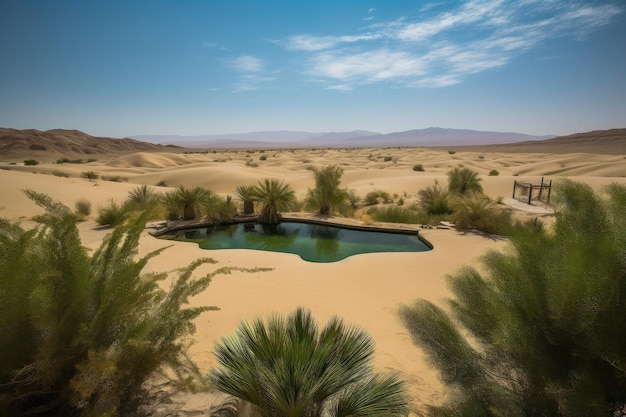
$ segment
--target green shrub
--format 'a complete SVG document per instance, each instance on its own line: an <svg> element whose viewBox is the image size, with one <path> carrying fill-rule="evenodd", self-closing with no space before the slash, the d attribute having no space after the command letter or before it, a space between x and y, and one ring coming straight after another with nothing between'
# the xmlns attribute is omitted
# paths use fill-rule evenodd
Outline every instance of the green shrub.
<svg viewBox="0 0 626 417"><path fill-rule="evenodd" d="M415 164L413 167L413 171L423 172L425 171L423 165L421 164Z"/></svg>
<svg viewBox="0 0 626 417"><path fill-rule="evenodd" d="M81 173L81 178L83 178L87 179L91 181L95 180L99 178L99 175L93 171L86 171Z"/></svg>
<svg viewBox="0 0 626 417"><path fill-rule="evenodd" d="M361 199L358 195L355 190L351 189L352 190L347 190L346 196L347 200L352 208L354 209L358 208L358 205Z"/></svg>
<svg viewBox="0 0 626 417"><path fill-rule="evenodd" d="M157 193L151 188L146 185L136 187L132 190L128 192L126 203L132 210L147 210L155 206L158 202L159 197Z"/></svg>
<svg viewBox="0 0 626 417"><path fill-rule="evenodd" d="M392 161L392 157L390 156L385 156L383 160L385 161L383 162L387 162Z"/></svg>
<svg viewBox="0 0 626 417"><path fill-rule="evenodd" d="M434 185L429 186L422 190L418 191L419 201L419 205L426 213L438 215L443 214L449 214L453 212L450 195L448 191L439 185L438 181L435 181Z"/></svg>
<svg viewBox="0 0 626 417"><path fill-rule="evenodd" d="M267 155L261 155L259 159L260 161L264 161L267 160Z"/></svg>
<svg viewBox="0 0 626 417"><path fill-rule="evenodd" d="M378 204L380 200L384 203L391 203L392 201L390 194L384 191L374 190L375 191L368 192L365 197L364 201L366 205L371 205Z"/></svg>
<svg viewBox="0 0 626 417"><path fill-rule="evenodd" d="M129 209L123 204L121 204L112 199L110 199L107 205L98 208L98 212L97 216L96 221L99 225L111 227L115 227L123 224L127 218L129 213Z"/></svg>
<svg viewBox="0 0 626 417"><path fill-rule="evenodd" d="M452 155L456 153L456 151L450 150L449 149L448 154Z"/></svg>
<svg viewBox="0 0 626 417"><path fill-rule="evenodd" d="M626 361L626 338L622 337L626 324L624 309L626 291L626 186L614 184L608 187L608 199L597 195L587 185L566 181L555 188L555 226L549 233L537 231L512 234L507 251L490 251L482 259L481 268L466 267L447 280L453 296L442 308L422 299L401 310L401 317L416 344L421 347L440 373L440 379L448 389L446 403L430 407L430 416L619 416L626 405L626 379L623 365Z"/></svg>
<svg viewBox="0 0 626 417"><path fill-rule="evenodd" d="M59 159L55 162L58 164L68 163L70 162L69 158L61 158L63 159Z"/></svg>
<svg viewBox="0 0 626 417"><path fill-rule="evenodd" d="M223 339L215 348L215 355L220 367L210 373L210 380L219 390L236 397L252 405L251 415L272 416L353 416L374 417L378 416L401 417L408 415L408 398L405 385L397 375L375 373L373 369L374 345L369 335L357 327L345 325L342 320L333 317L324 328L319 328L309 311L299 308L286 318L274 314L266 320L258 319L251 323L242 322L233 335Z"/></svg>
<svg viewBox="0 0 626 417"><path fill-rule="evenodd" d="M447 173L448 179L448 188L451 193L462 194L473 192L477 192L482 193L483 189L480 183L481 179L478 177L478 173L471 170L472 169L461 167L460 166L451 170Z"/></svg>
<svg viewBox="0 0 626 417"><path fill-rule="evenodd" d="M123 177L119 175L107 176L104 175L101 177L103 181L104 180L114 182L126 182L128 181L128 177Z"/></svg>
<svg viewBox="0 0 626 417"><path fill-rule="evenodd" d="M488 175L491 176L497 176L499 175L499 171L494 169L490 171Z"/></svg>
<svg viewBox="0 0 626 417"><path fill-rule="evenodd" d="M31 166L38 165L39 163L40 162L34 159L26 159L28 160L24 160L24 165Z"/></svg>
<svg viewBox="0 0 626 417"><path fill-rule="evenodd" d="M398 223L411 224L425 223L426 218L423 213L397 206L391 206L387 207L372 207L367 210L367 214L374 220L378 222Z"/></svg>
<svg viewBox="0 0 626 417"><path fill-rule="evenodd" d="M187 307L188 299L206 289L214 272L202 278L192 278L192 273L199 265L214 261L207 259L198 260L174 277L171 284L158 285L169 277L167 273L140 274L149 259L161 251L137 258L138 244L145 222L141 217L126 226L115 229L91 255L81 244L75 218L68 208L44 195L28 191L27 195L46 210L46 214L37 217L38 229L26 230L5 220L0 220L0 343L0 411L7 416L41 415L50 416L112 416L141 415L141 406L152 406L169 394L154 384L157 379L169 374L180 387L200 379L195 366L186 355L187 338L194 332L193 320L210 307Z"/></svg>
<svg viewBox="0 0 626 417"><path fill-rule="evenodd" d="M495 206L494 202L490 198L479 192L472 192L455 199L453 204L454 212L452 219L455 225L459 229L473 229L492 234L496 234L506 232L511 227L511 217L509 212L501 210Z"/></svg>

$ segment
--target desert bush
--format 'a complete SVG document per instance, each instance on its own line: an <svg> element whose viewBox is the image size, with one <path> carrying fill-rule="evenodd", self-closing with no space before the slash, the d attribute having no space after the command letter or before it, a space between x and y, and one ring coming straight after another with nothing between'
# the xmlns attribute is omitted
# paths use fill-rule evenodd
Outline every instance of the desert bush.
<svg viewBox="0 0 626 417"><path fill-rule="evenodd" d="M267 155L261 155L259 158L260 161L266 161L267 159Z"/></svg>
<svg viewBox="0 0 626 417"><path fill-rule="evenodd" d="M245 401L253 406L256 415L282 417L294 416L354 416L375 417L380 416L399 417L408 415L408 398L405 385L396 375L374 373L372 364L374 351L373 341L367 333L354 326L346 326L339 318L332 318L321 331L309 312L301 307L285 318L277 315L270 316L267 320L257 319L251 323L242 322L234 334L225 338L216 346L215 355L220 366L210 374L210 379L219 390Z"/></svg>
<svg viewBox="0 0 626 417"><path fill-rule="evenodd" d="M351 189L352 190L347 190L346 194L346 198L352 208L354 209L358 208L359 202L360 204L361 199L358 195L355 190Z"/></svg>
<svg viewBox="0 0 626 417"><path fill-rule="evenodd" d="M86 199L80 199L75 202L75 212L80 215L86 217L88 217L91 213L92 209L92 205L90 201Z"/></svg>
<svg viewBox="0 0 626 417"><path fill-rule="evenodd" d="M450 194L447 190L440 186L436 180L433 185L429 186L422 190L418 191L419 201L419 205L426 213L438 215L439 214L451 214L453 211Z"/></svg>
<svg viewBox="0 0 626 417"><path fill-rule="evenodd" d="M373 205L377 204L381 201L386 204L392 202L392 199L389 193L379 190L373 190L375 191L368 192L363 200L366 205Z"/></svg>
<svg viewBox="0 0 626 417"><path fill-rule="evenodd" d="M209 259L200 259L170 278L167 273L140 274L148 260L158 254L160 250L138 258L138 242L145 223L142 217L114 230L92 254L82 246L73 214L68 208L30 190L27 195L47 211L36 219L40 226L29 231L5 220L0 221L0 412L7 416L132 416L149 415L142 406L153 406L168 393L154 384L167 376L177 381L168 387L184 387L200 380L197 369L186 354L189 337L194 331L193 320L210 307L188 307L189 299L207 287L213 275L230 270L220 269L200 278L192 277L194 270L202 264L215 262ZM158 284L166 279L172 281L165 285Z"/></svg>
<svg viewBox="0 0 626 417"><path fill-rule="evenodd" d="M490 171L488 175L491 176L497 176L499 175L499 171L494 169Z"/></svg>
<svg viewBox="0 0 626 417"><path fill-rule="evenodd" d="M465 195L458 197L453 200L453 204L454 212L452 216L452 220L458 229L474 229L491 234L506 233L511 225L511 217L509 212L499 209L491 199L482 193L476 192L472 192Z"/></svg>
<svg viewBox="0 0 626 417"><path fill-rule="evenodd" d="M424 172L425 170L422 164L415 164L413 167L413 171Z"/></svg>
<svg viewBox="0 0 626 417"><path fill-rule="evenodd" d="M492 251L484 256L481 269L465 268L448 279L454 298L447 303L448 311L422 299L401 310L401 316L415 343L425 351L440 372L441 379L449 390L447 404L430 407L430 416L553 416L557 417L618 416L626 405L626 379L623 365L626 361L626 338L621 336L626 324L626 317L623 313L626 294L626 186L613 184L608 189L608 199L596 194L586 185L567 181L555 187L556 221L553 232L518 233L511 236L511 247L505 252Z"/></svg>
<svg viewBox="0 0 626 417"><path fill-rule="evenodd" d="M384 162L387 162L392 161L392 157L390 156L385 156L383 159Z"/></svg>
<svg viewBox="0 0 626 417"><path fill-rule="evenodd" d="M103 226L114 227L118 226L124 223L128 216L129 212L129 208L123 204L119 203L112 199L105 205L98 208L97 213L96 221L99 225Z"/></svg>
<svg viewBox="0 0 626 417"><path fill-rule="evenodd" d="M65 173L65 172L58 170L54 170L52 173L54 176L61 177L69 178L69 174Z"/></svg>
<svg viewBox="0 0 626 417"><path fill-rule="evenodd" d="M452 155L456 153L456 151L450 150L449 149L448 154Z"/></svg>
<svg viewBox="0 0 626 417"><path fill-rule="evenodd" d="M128 177L124 177L119 175L115 175L107 176L104 175L100 178L102 178L102 180L114 182L126 182L128 181Z"/></svg>
<svg viewBox="0 0 626 417"><path fill-rule="evenodd" d="M246 166L256 168L260 165L258 163L251 161L253 160L249 160L246 162Z"/></svg>
<svg viewBox="0 0 626 417"><path fill-rule="evenodd" d="M162 180L158 182L157 182L156 186L161 187L167 187L167 185L166 181Z"/></svg>
<svg viewBox="0 0 626 417"><path fill-rule="evenodd" d="M38 165L39 163L40 162L34 159L26 159L28 160L24 160L24 165L31 166Z"/></svg>
<svg viewBox="0 0 626 417"><path fill-rule="evenodd" d="M451 193L462 194L473 192L477 192L482 193L483 191L481 184L480 185L481 178L478 177L478 173L473 171L470 169L459 166L447 172L448 180L448 189Z"/></svg>
<svg viewBox="0 0 626 417"><path fill-rule="evenodd" d="M422 212L396 206L389 206L387 207L372 207L367 210L367 215L371 217L374 221L381 222L395 223L416 224L427 223L427 216Z"/></svg>
<svg viewBox="0 0 626 417"><path fill-rule="evenodd" d="M91 181L95 180L99 178L99 175L93 171L86 171L81 173L81 178L83 178L87 179Z"/></svg>

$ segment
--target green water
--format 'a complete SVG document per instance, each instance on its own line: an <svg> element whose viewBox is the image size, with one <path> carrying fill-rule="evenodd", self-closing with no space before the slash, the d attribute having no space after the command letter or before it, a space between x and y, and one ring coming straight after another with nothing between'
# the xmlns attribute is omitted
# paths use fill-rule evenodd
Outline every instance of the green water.
<svg viewBox="0 0 626 417"><path fill-rule="evenodd" d="M432 249L415 235L380 232L354 230L331 226L309 224L293 222L284 222L274 226L246 223L224 226L215 226L192 229L180 230L172 240L197 242L201 248L210 250L221 249L251 249L298 254L305 261L316 262L335 262L357 254L384 252L418 252L427 251Z"/></svg>

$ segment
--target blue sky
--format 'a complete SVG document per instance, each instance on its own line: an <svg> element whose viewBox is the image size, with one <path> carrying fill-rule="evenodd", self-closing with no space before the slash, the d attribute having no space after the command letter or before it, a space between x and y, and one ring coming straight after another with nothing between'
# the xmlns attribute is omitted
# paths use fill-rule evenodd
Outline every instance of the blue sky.
<svg viewBox="0 0 626 417"><path fill-rule="evenodd" d="M321 132L363 129L386 133L433 126L556 135L626 126L626 4L621 0L464 0L451 1L365 0L270 1L182 0L74 0L0 0L0 126L22 129L75 128L94 135L118 137L143 134L169 134L192 135L274 130L297 130Z"/></svg>

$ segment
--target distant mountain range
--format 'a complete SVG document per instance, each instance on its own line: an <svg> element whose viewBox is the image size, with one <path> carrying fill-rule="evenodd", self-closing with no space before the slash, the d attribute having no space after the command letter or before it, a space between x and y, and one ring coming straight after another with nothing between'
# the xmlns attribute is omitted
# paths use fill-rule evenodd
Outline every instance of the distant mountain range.
<svg viewBox="0 0 626 417"><path fill-rule="evenodd" d="M273 148L296 147L300 148L321 147L353 148L360 147L418 147L451 146L486 145L514 143L535 140L553 139L554 135L542 136L536 136L510 132L502 132L480 131L461 129L449 129L432 127L430 128L413 130L383 134L376 132L359 130L347 132L316 133L296 131L272 131L235 134L188 136L162 135L147 135L131 136L135 139L158 144L169 144L186 147L197 148Z"/></svg>
<svg viewBox="0 0 626 417"><path fill-rule="evenodd" d="M80 131L57 129L47 131L0 128L0 156L12 160L31 158L51 159L60 157L91 158L100 155L124 155L140 152L185 152L189 146L196 149L289 148L340 147L346 148L367 147L453 147L456 151L467 150L485 152L522 152L571 153L578 152L619 155L626 155L626 128L593 131L553 138L549 136L539 137L514 133L486 132L467 130L432 128L387 134L363 131L328 133L291 132L287 131L193 137L173 136L139 136L134 139L120 139L91 136ZM165 143L169 145L156 144L151 141Z"/></svg>

